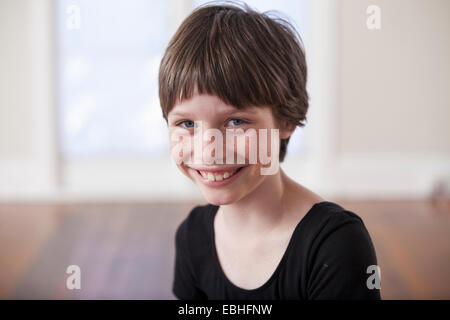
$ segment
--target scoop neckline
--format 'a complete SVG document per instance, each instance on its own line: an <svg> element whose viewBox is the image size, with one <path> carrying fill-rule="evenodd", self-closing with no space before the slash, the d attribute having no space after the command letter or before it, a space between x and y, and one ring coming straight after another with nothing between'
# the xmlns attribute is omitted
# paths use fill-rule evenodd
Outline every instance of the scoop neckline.
<svg viewBox="0 0 450 320"><path fill-rule="evenodd" d="M271 285L271 284L277 277L279 273L285 264L288 255L293 245L293 240L298 230L305 222L315 209L321 205L329 203L329 201L322 201L314 204L300 220L297 224L293 231L289 240L287 248L284 252L282 257L276 268L272 274L267 281L260 286L256 288L252 289L247 289L240 287L235 284L227 277L222 268L220 264L217 252L215 241L215 234L214 225L215 217L217 213L220 206L211 206L211 212L210 226L212 249L213 253L214 265L218 272L220 276L228 286L239 292L246 294L253 294L258 293L264 290Z"/></svg>

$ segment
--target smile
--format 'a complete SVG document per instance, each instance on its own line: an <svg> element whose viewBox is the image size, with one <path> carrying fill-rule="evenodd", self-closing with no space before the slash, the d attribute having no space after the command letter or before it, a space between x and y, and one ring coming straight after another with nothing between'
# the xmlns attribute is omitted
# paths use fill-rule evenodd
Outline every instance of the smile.
<svg viewBox="0 0 450 320"><path fill-rule="evenodd" d="M190 167L191 170L194 171L197 176L202 183L208 186L216 187L223 186L230 183L236 179L244 170L247 166L236 167L223 169L219 167L220 168L196 168Z"/></svg>

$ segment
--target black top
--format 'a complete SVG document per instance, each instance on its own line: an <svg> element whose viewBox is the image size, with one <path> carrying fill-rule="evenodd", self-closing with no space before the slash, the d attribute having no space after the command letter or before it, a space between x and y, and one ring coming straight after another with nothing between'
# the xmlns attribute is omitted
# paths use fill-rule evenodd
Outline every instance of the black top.
<svg viewBox="0 0 450 320"><path fill-rule="evenodd" d="M315 204L299 222L294 230L287 248L278 266L267 282L255 289L248 290L234 285L226 276L221 268L216 252L214 236L214 218L219 207L210 204L195 207L179 226L176 233L176 249L173 291L176 297L183 300L204 299L233 299L237 300L270 299L292 300L299 299L380 299L380 292L377 288L369 289L366 283L373 271L368 273L367 267L377 264L376 254L369 234L361 218L353 213L332 202L325 201Z"/></svg>

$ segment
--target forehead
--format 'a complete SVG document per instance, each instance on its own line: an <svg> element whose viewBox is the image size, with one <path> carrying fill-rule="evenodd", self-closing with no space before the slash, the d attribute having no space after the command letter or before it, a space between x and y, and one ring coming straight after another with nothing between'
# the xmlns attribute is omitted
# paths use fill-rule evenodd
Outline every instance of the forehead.
<svg viewBox="0 0 450 320"><path fill-rule="evenodd" d="M228 104L215 95L203 94L195 94L189 99L185 99L182 101L178 101L171 110L168 115L169 117L173 116L198 114L207 115L209 114L214 115L218 115L240 112L244 113L253 112L257 111L254 109L261 109L261 107L250 106L242 109L239 109L233 106Z"/></svg>

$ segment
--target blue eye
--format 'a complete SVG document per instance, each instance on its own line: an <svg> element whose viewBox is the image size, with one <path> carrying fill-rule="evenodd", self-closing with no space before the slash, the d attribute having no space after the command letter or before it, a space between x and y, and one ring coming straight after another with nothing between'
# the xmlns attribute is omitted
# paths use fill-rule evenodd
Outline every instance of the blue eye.
<svg viewBox="0 0 450 320"><path fill-rule="evenodd" d="M239 119L235 118L237 119L232 119L228 122L232 124L232 126L238 126L243 124L247 122L241 119Z"/></svg>
<svg viewBox="0 0 450 320"><path fill-rule="evenodd" d="M180 126L180 125L186 128L193 128L195 127L195 123L193 121L189 120L185 120L180 122L176 125L179 126Z"/></svg>

